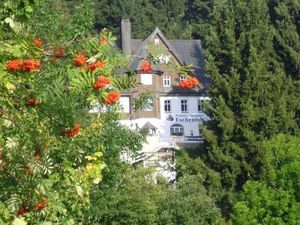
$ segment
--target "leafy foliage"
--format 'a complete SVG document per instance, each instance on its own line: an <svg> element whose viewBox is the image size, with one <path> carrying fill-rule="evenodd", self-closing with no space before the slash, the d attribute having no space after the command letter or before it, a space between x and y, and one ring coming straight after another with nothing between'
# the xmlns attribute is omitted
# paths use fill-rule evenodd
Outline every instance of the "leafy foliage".
<svg viewBox="0 0 300 225"><path fill-rule="evenodd" d="M298 224L300 220L299 212L300 208L299 187L300 172L299 143L299 138L281 135L280 135L271 141L267 142L264 146L266 161L266 176L264 180L258 181L249 181L244 185L243 190L236 200L231 217L233 224Z"/></svg>
<svg viewBox="0 0 300 225"><path fill-rule="evenodd" d="M31 31L31 35L36 37L40 37L50 43L55 44L61 44L62 41L66 43L83 37L87 35L90 31L93 26L94 18L93 1L89 0L85 1L81 1L74 4L68 1L50 0L44 0L38 5L37 9L31 19L27 25Z"/></svg>
<svg viewBox="0 0 300 225"><path fill-rule="evenodd" d="M118 88L120 90L128 90L136 86L137 85L137 81L136 76L121 75L117 77L116 78L114 81L114 86Z"/></svg>
<svg viewBox="0 0 300 225"><path fill-rule="evenodd" d="M198 175L194 176L192 175L188 175L178 180L175 190L169 190L165 198L160 204L161 215L160 220L158 224L164 225L179 224L189 225L198 224L225 224L224 220L222 219L220 211L215 205L214 200L207 195L207 191L202 185L202 177Z"/></svg>
<svg viewBox="0 0 300 225"><path fill-rule="evenodd" d="M116 105L106 105L106 112L102 111L103 103L111 90L118 90L113 83L100 89L94 89L93 85L99 75L108 77L113 81L126 61L112 44L114 40L106 29L98 37L80 40L85 33L88 26L84 25L78 30L78 36L70 42L66 39L72 37L65 34L57 39L64 42L58 45L62 46L57 51L57 42L47 43L47 40L54 40L55 32L45 38L38 40L32 38L32 33L27 33L25 29L31 26L28 22L24 27L24 33L11 31L13 39L1 41L0 94L0 178L1 218L2 222L11 222L14 217L24 217L17 220L29 221L33 224L48 222L63 224L77 224L83 222L85 217L84 213L85 209L90 207L90 190L103 179L102 172L106 166L104 153L110 150L111 145L117 137L117 133L107 132L109 128L118 126L116 122L119 116L116 112ZM119 158L120 152L127 147L129 151L140 147L139 142L143 139L131 131L130 138L119 143L115 156ZM82 67L78 67L73 61L79 51L85 51L88 60L82 62ZM55 2L45 1L37 14L44 10L46 6L54 6ZM31 32L42 33L45 24L40 24ZM94 106L96 101L99 107L97 115L89 113ZM90 65L101 60L101 68L96 67L92 70ZM57 30L57 24L48 24L51 31ZM53 14L49 15L55 17L59 15L55 9ZM122 127L122 135L128 130ZM137 147L128 148L129 144Z"/></svg>

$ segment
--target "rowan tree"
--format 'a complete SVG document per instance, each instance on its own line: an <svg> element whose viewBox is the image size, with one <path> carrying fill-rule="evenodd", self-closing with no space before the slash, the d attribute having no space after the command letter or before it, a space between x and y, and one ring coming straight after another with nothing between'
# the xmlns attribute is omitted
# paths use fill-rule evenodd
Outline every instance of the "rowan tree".
<svg viewBox="0 0 300 225"><path fill-rule="evenodd" d="M105 151L110 151L105 136L106 129L119 118L120 108L118 104L121 89L135 86L134 80L122 79L122 67L127 65L127 61L114 45L114 39L109 32L105 30L95 37L86 37L84 32L79 29L78 34L70 40L65 37L58 38L55 43L51 42L55 34L50 37L34 36L42 33L42 29L30 30L32 24L25 20L21 22L17 18L12 16L16 20L9 24L2 24L7 27L6 33L1 33L0 50L0 146L0 188L1 212L0 221L4 224L11 224L11 221L26 221L31 224L39 224L43 222L49 222L63 224L76 224L84 222L84 212L90 205L90 190L102 180L102 170L106 166L103 155ZM126 144L120 143L118 151L124 150ZM20 30L12 29L16 23L20 23ZM113 134L108 141L115 142Z"/></svg>

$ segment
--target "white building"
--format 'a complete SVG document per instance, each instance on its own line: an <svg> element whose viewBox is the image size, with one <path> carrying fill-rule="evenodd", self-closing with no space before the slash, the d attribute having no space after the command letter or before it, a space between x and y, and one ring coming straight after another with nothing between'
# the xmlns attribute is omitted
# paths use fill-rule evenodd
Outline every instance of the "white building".
<svg viewBox="0 0 300 225"><path fill-rule="evenodd" d="M149 132L148 141L144 146L142 152L143 158L139 161L149 161L159 155L163 156L167 152L171 149L182 147L195 147L204 139L199 132L199 124L208 119L202 110L202 102L207 99L206 91L209 84L208 80L204 75L204 58L200 40L167 40L158 27L148 36L143 40L131 38L131 26L129 20L123 18L121 26L121 48L124 53L130 55L132 60L129 66L130 70L134 71L139 85L136 87L122 92L120 103L123 107L124 119L120 122L134 129L146 128ZM133 103L143 93L150 93L152 97L147 107L142 110L134 110ZM198 84L186 88L182 88L182 81L192 77L197 80ZM180 67L185 67L190 65L193 71L186 74L177 69Z"/></svg>

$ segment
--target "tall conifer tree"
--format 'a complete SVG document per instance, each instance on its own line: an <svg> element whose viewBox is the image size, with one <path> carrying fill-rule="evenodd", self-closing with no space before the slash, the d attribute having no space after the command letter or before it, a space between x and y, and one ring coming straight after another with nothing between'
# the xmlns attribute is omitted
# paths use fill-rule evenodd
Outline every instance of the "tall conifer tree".
<svg viewBox="0 0 300 225"><path fill-rule="evenodd" d="M271 16L272 23L276 30L275 41L274 39L275 47L276 51L284 65L285 71L295 79L300 80L300 1L290 0L283 0L279 1L269 0L269 4Z"/></svg>
<svg viewBox="0 0 300 225"><path fill-rule="evenodd" d="M255 178L263 173L263 152L261 148L261 142L272 137L279 132L285 133L296 132L298 128L295 118L295 88L291 79L286 76L276 59L273 48L274 30L271 26L266 1L256 0L219 0L214 2L213 21L209 36L206 41L206 45L209 51L207 72L212 82L210 90L211 100L207 108L211 120L203 130L208 145L207 150L207 162L215 169L221 173L224 188L231 190L240 188L245 181L250 178Z"/></svg>
<svg viewBox="0 0 300 225"><path fill-rule="evenodd" d="M184 21L189 24L190 24L192 31L193 38L199 38L204 39L208 34L210 20L213 7L213 1L211 0L186 0L185 3L185 14Z"/></svg>
<svg viewBox="0 0 300 225"><path fill-rule="evenodd" d="M296 93L299 99L300 97L300 36L300 1L288 0L275 1L269 0L269 5L272 23L276 31L274 42L275 49L281 63L287 75L292 77L296 85L298 86L297 90L299 91ZM300 110L297 111L298 124L300 124Z"/></svg>

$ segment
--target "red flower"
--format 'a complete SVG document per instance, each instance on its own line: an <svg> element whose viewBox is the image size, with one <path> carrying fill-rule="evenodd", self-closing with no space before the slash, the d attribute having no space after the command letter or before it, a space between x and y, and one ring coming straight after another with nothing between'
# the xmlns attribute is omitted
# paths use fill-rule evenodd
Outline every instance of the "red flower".
<svg viewBox="0 0 300 225"><path fill-rule="evenodd" d="M74 59L73 62L74 60L74 65L78 67L83 66L86 62L88 60L88 56L87 58L84 54L80 53L76 55L75 55Z"/></svg>
<svg viewBox="0 0 300 225"><path fill-rule="evenodd" d="M101 36L99 40L100 44L104 45L108 43L108 38L107 37L103 35L104 36Z"/></svg>
<svg viewBox="0 0 300 225"><path fill-rule="evenodd" d="M104 104L107 105L111 105L117 102L120 98L120 93L116 91L111 91L111 93L110 91L104 100Z"/></svg>
<svg viewBox="0 0 300 225"><path fill-rule="evenodd" d="M150 62L146 61L145 61L141 64L140 69L141 71L151 73L152 71L152 67Z"/></svg>
<svg viewBox="0 0 300 225"><path fill-rule="evenodd" d="M49 200L45 199L43 200L38 202L35 208L34 209L34 210L39 211L43 210L47 205L48 201Z"/></svg>
<svg viewBox="0 0 300 225"><path fill-rule="evenodd" d="M28 72L39 70L41 66L40 60L30 59L26 60L24 60L23 63L23 71Z"/></svg>
<svg viewBox="0 0 300 225"><path fill-rule="evenodd" d="M98 77L96 81L93 85L93 88L97 90L101 88L105 88L107 85L111 83L111 82L110 78L102 76L100 77Z"/></svg>
<svg viewBox="0 0 300 225"><path fill-rule="evenodd" d="M102 61L96 61L96 62L89 65L89 69L92 71L93 71L97 68L102 69L105 65L106 64Z"/></svg>
<svg viewBox="0 0 300 225"><path fill-rule="evenodd" d="M23 62L19 60L12 60L8 61L8 62L6 66L6 69L9 71L17 71L21 70L23 66Z"/></svg>
<svg viewBox="0 0 300 225"><path fill-rule="evenodd" d="M40 48L42 44L42 39L40 38L35 39L33 40L33 44L37 47Z"/></svg>
<svg viewBox="0 0 300 225"><path fill-rule="evenodd" d="M188 89L193 88L198 85L199 85L199 83L197 79L198 78L188 76L185 80L180 81L179 86L184 89Z"/></svg>
<svg viewBox="0 0 300 225"><path fill-rule="evenodd" d="M32 98L27 101L27 105L33 106L37 106L40 102L36 99Z"/></svg>
<svg viewBox="0 0 300 225"><path fill-rule="evenodd" d="M16 213L17 216L23 215L24 214L30 212L30 210L28 206L26 205L22 206Z"/></svg>

